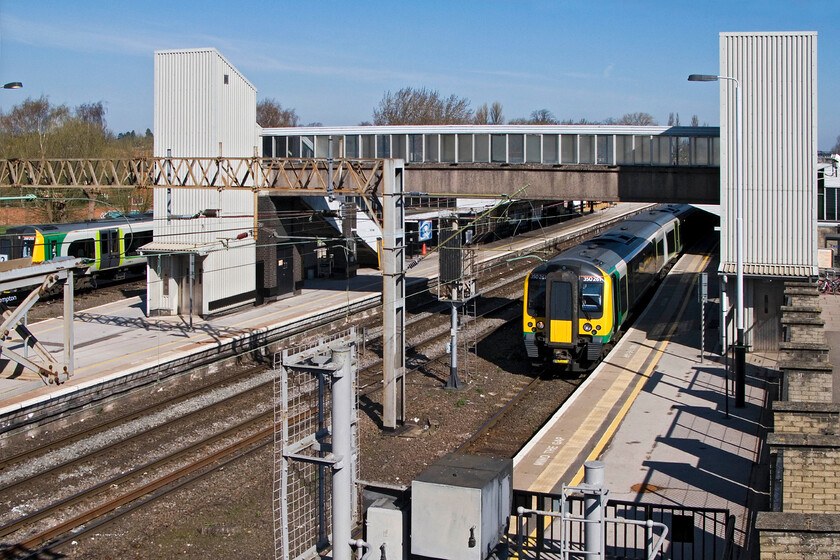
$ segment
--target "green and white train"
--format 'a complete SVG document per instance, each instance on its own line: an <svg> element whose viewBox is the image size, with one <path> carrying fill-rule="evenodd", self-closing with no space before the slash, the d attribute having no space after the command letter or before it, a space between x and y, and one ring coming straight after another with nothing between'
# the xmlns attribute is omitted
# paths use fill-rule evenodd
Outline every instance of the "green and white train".
<svg viewBox="0 0 840 560"><path fill-rule="evenodd" d="M33 264L48 262L59 257L74 257L84 259L88 279L119 276L128 270L145 265L147 259L138 253L138 248L153 240L153 222L151 213L75 223L30 225L10 227L0 237L0 261L29 258Z"/></svg>

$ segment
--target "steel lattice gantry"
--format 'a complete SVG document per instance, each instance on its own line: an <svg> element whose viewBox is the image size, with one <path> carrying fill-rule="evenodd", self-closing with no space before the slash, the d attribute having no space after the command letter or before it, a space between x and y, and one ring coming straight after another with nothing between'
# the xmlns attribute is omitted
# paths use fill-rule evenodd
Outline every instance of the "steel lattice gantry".
<svg viewBox="0 0 840 560"><path fill-rule="evenodd" d="M401 341L403 337L405 305L404 236L404 165L402 160L370 159L304 159L218 157L214 158L160 157L147 158L0 160L0 187L38 190L70 188L84 188L89 191L123 188L250 190L256 196L261 192L293 196L308 195L322 196L345 195L357 197L362 200L366 211L382 226L383 278L383 312L386 336L386 355L392 355L392 359L385 359L383 369L384 387L384 427L396 429L405 419L404 390L405 348ZM254 232L258 228L256 210L254 216Z"/></svg>

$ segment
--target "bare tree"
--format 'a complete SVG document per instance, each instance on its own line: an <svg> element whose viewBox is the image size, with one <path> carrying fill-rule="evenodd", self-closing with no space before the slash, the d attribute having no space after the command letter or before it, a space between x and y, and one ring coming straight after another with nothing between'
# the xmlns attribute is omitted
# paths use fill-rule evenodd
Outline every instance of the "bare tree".
<svg viewBox="0 0 840 560"><path fill-rule="evenodd" d="M652 115L644 112L636 112L634 113L629 113L624 115L618 120L616 124L624 125L653 126L658 125Z"/></svg>
<svg viewBox="0 0 840 560"><path fill-rule="evenodd" d="M700 126L699 123L699 119L697 115L696 114L692 116L691 121L691 125L692 127L696 127Z"/></svg>
<svg viewBox="0 0 840 560"><path fill-rule="evenodd" d="M669 116L668 122L668 126L680 126L680 121L679 114L677 113L670 113Z"/></svg>
<svg viewBox="0 0 840 560"><path fill-rule="evenodd" d="M476 110L474 120L475 124L482 124L499 125L504 124L505 120L503 113L503 108L501 103L495 100L489 108L486 102Z"/></svg>
<svg viewBox="0 0 840 560"><path fill-rule="evenodd" d="M373 111L373 125L380 125L455 124L466 124L473 121L473 111L469 108L470 100L452 95L444 99L437 91L424 88L418 89L407 87L394 93L387 91L379 104Z"/></svg>
<svg viewBox="0 0 840 560"><path fill-rule="evenodd" d="M78 105L75 111L75 116L83 123L104 133L107 129L107 125L104 117L106 112L103 101L93 103Z"/></svg>
<svg viewBox="0 0 840 560"><path fill-rule="evenodd" d="M489 119L490 124L497 125L504 124L505 120L503 113L503 108L501 103L497 101L492 103L490 108Z"/></svg>
<svg viewBox="0 0 840 560"><path fill-rule="evenodd" d="M476 109L474 116L474 124L485 125L490 124L489 120L489 108L486 102Z"/></svg>
<svg viewBox="0 0 840 560"><path fill-rule="evenodd" d="M552 112L547 109L539 109L532 112L529 119L528 124L547 125L558 124L558 121Z"/></svg>
<svg viewBox="0 0 840 560"><path fill-rule="evenodd" d="M294 127L298 126L300 119L295 110L291 108L285 110L282 106L276 99L265 99L257 103L256 112L257 124L263 128L286 127Z"/></svg>
<svg viewBox="0 0 840 560"><path fill-rule="evenodd" d="M0 132L4 137L0 145L0 155L7 157L46 157L49 150L48 141L52 133L66 122L70 117L70 110L64 105L52 106L45 95L37 99L28 98L19 105L13 107L9 113L0 115Z"/></svg>

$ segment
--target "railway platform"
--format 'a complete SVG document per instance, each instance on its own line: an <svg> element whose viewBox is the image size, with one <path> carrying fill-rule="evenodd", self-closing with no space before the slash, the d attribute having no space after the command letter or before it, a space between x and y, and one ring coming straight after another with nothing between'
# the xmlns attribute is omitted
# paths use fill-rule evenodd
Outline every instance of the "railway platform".
<svg viewBox="0 0 840 560"><path fill-rule="evenodd" d="M21 425L41 414L70 407L68 403L84 394L120 392L127 386L140 380L165 376L175 369L186 370L256 349L295 333L303 332L326 321L352 317L381 304L381 277L378 270L360 269L356 277L345 280L308 280L300 295L256 307L245 307L235 312L206 319L195 317L148 317L145 313L145 298L136 297L75 313L74 375L62 385L45 386L35 374L17 373L0 376L0 430ZM576 219L513 238L481 246L476 259L477 264L504 260L616 218L652 206L647 204L619 204ZM408 271L407 291L423 290L438 274L437 254L430 254ZM47 348L60 354L63 345L63 319L57 318L29 325L30 329Z"/></svg>
<svg viewBox="0 0 840 560"><path fill-rule="evenodd" d="M735 408L734 389L717 340L717 330L706 329L705 354L701 361L700 308L696 285L701 271L709 274L710 297L717 297L717 260L709 254L684 254L653 297L652 302L603 363L599 365L579 389L514 459L514 488L531 493L561 494L563 484L574 487L583 481L584 462L595 459L604 463L605 483L610 499L674 507L722 509L735 516L733 541L741 554L732 557L757 558L757 536L750 532L756 510L767 509L770 460L763 442L771 415L769 399L775 389L777 354L748 354L745 408ZM717 305L707 304L706 324L718 322L709 317L717 312Z"/></svg>

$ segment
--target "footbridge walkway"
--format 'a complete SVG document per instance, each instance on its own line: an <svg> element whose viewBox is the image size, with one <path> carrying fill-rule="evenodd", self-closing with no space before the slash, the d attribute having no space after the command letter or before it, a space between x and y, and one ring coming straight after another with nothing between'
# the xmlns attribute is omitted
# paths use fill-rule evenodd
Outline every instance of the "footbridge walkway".
<svg viewBox="0 0 840 560"><path fill-rule="evenodd" d="M117 188L184 188L247 189L292 195L360 194L374 191L384 159L403 159L406 164L406 190L437 196L508 196L517 191L517 198L538 199L718 204L720 191L720 136L716 127L683 127L560 125L474 125L458 126L345 127L341 128L311 127L262 129L262 153L250 158L147 157L143 158L0 160L0 186L30 189L50 187Z"/></svg>

